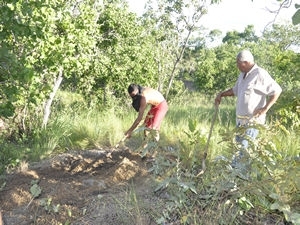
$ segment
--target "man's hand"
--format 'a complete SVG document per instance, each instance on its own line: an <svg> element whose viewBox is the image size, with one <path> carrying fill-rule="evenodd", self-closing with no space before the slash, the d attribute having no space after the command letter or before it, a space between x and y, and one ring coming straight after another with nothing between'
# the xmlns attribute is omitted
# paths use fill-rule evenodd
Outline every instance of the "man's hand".
<svg viewBox="0 0 300 225"><path fill-rule="evenodd" d="M256 109L253 113L253 117L258 117L262 115L267 113L267 110L264 106L263 108Z"/></svg>
<svg viewBox="0 0 300 225"><path fill-rule="evenodd" d="M132 133L131 131L127 131L125 134L126 139L127 138L130 138Z"/></svg>
<svg viewBox="0 0 300 225"><path fill-rule="evenodd" d="M215 100L215 105L218 106L219 106L219 105L221 102L221 98L224 97L230 96L234 96L234 93L232 88L231 88L227 90L219 93L216 97Z"/></svg>

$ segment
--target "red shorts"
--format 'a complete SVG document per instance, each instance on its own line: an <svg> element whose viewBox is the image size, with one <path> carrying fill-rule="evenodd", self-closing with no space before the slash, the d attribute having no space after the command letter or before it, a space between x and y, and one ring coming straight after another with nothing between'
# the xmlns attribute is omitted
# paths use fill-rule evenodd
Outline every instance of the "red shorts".
<svg viewBox="0 0 300 225"><path fill-rule="evenodd" d="M159 104L160 105L154 106L152 106L147 115L144 122L146 127L152 129L159 130L163 119L165 116L168 110L168 105L166 101L164 101Z"/></svg>

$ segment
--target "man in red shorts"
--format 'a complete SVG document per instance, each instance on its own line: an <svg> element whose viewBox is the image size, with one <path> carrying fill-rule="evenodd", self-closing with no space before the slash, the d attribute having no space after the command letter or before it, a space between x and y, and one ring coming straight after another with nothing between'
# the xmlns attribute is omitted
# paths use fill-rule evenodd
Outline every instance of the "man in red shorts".
<svg viewBox="0 0 300 225"><path fill-rule="evenodd" d="M160 135L159 137L159 132L162 121L166 114L168 110L168 105L163 95L158 91L152 88L148 87L142 87L136 84L130 84L128 88L128 92L131 97L133 101L132 105L138 113L138 115L136 119L128 130L125 134L126 137L129 138L134 130L140 123L143 118L145 110L148 104L152 106L151 107L145 119L144 123L146 128L144 132L146 138L149 134L150 130L152 130L156 133L154 137L156 141L159 141Z"/></svg>

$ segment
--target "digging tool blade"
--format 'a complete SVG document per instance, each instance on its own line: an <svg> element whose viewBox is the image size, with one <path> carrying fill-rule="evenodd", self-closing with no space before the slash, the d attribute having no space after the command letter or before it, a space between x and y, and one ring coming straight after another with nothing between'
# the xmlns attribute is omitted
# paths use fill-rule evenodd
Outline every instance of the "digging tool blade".
<svg viewBox="0 0 300 225"><path fill-rule="evenodd" d="M115 148L118 148L122 142L123 143L127 138L126 134L116 145Z"/></svg>
<svg viewBox="0 0 300 225"><path fill-rule="evenodd" d="M107 153L106 157L111 158L112 158L112 153L114 150L119 148L120 144L126 140L127 138L127 136L124 136L115 146L115 148L111 148L113 149Z"/></svg>

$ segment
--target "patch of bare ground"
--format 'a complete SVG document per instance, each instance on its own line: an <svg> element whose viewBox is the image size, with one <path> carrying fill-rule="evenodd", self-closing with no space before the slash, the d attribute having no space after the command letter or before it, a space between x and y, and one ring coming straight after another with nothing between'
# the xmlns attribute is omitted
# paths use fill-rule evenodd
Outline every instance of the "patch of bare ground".
<svg viewBox="0 0 300 225"><path fill-rule="evenodd" d="M163 200L153 192L155 183L147 172L149 165L146 160L142 160L139 155L127 149L119 149L109 154L107 150L99 149L101 150L89 150L64 153L47 160L36 163L30 164L27 169L9 174L5 176L5 180L6 184L1 191L0 202L2 213L3 224L8 225L29 225L33 224L54 225L64 224L81 225L121 225L134 224L148 225L156 224L155 219L161 212L160 208L163 204ZM33 180L41 190L39 197L33 198L31 188L33 185Z"/></svg>

